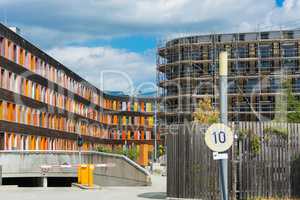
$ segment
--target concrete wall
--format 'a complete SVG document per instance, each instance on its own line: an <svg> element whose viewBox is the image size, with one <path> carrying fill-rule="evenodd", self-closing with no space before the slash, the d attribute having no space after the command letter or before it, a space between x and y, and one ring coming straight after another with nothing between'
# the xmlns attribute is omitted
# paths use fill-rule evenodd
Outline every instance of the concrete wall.
<svg viewBox="0 0 300 200"><path fill-rule="evenodd" d="M94 175L94 180L95 184L103 186L144 186L151 185L151 182L150 175L145 169L141 167L131 160L124 156L118 156L107 154L107 156L103 156L101 162L104 163L112 163L117 164L115 165L120 167L99 168L95 168Z"/></svg>
<svg viewBox="0 0 300 200"><path fill-rule="evenodd" d="M13 177L44 177L42 176L51 177L77 177L77 167L69 168L52 168L45 172L42 172L41 167L43 165L62 165L66 164L71 165L77 165L79 162L78 152L74 151L0 151L0 164L3 168L3 172L2 174L4 178ZM151 181L149 173L137 164L126 157L121 155L109 154L97 152L82 152L82 163L100 164L105 163L112 163L116 166L109 168L96 168L94 172L94 180L95 184L105 186L133 186L150 185Z"/></svg>

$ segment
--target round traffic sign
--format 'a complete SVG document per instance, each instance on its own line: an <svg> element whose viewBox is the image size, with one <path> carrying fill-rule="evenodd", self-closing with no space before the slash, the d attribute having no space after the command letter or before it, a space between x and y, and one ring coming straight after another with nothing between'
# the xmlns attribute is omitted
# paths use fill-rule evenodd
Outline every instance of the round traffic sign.
<svg viewBox="0 0 300 200"><path fill-rule="evenodd" d="M227 150L232 146L233 142L233 133L229 127L221 123L217 123L212 125L207 129L207 130L205 134L205 142L208 147L213 151L218 152L223 152Z"/></svg>

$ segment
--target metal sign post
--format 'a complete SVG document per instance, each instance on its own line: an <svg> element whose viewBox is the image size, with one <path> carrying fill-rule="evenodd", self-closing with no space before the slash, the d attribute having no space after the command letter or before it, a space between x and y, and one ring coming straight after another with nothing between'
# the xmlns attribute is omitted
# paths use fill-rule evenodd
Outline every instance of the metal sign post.
<svg viewBox="0 0 300 200"><path fill-rule="evenodd" d="M218 124L214 124L208 128L205 134L205 142L208 147L213 151L213 159L215 160L219 160L220 164L220 185L221 199L224 200L228 200L228 183L227 164L228 154L223 152L225 152L232 146L234 138L234 135L232 131L229 127L222 123L216 123Z"/></svg>
<svg viewBox="0 0 300 200"><path fill-rule="evenodd" d="M227 52L221 52L219 58L219 75L220 83L219 81L220 89L220 123L214 124L210 127L208 129L205 134L205 142L208 147L214 152L213 156L214 160L219 160L220 165L219 170L220 186L221 200L228 200L228 154L225 152L232 146L234 138L233 132L231 130L227 125L228 121L227 104L227 73L228 57Z"/></svg>
<svg viewBox="0 0 300 200"><path fill-rule="evenodd" d="M226 51L222 51L224 52L220 52L219 59L219 72L220 98L220 114L221 114L220 118L221 123L227 125L228 121L228 111L227 94L228 90L227 86L228 64L228 55ZM220 188L221 194L221 198L224 200L228 200L228 159L220 159L220 183L221 187Z"/></svg>

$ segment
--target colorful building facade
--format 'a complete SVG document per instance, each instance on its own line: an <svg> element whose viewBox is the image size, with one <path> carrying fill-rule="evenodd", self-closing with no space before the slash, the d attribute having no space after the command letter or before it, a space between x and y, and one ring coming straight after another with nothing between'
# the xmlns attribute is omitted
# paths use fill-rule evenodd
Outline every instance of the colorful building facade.
<svg viewBox="0 0 300 200"><path fill-rule="evenodd" d="M154 138L154 98L136 98L128 96L115 96L104 93L97 88L33 45L0 23L0 135L0 150L77 150L77 139L80 134L84 141L83 150L93 150L100 145L114 146L127 144L146 145L152 146Z"/></svg>

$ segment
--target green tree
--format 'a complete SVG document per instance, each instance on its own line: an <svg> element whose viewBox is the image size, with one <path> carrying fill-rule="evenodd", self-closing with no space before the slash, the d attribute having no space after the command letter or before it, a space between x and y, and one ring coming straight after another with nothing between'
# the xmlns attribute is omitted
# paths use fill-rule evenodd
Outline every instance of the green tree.
<svg viewBox="0 0 300 200"><path fill-rule="evenodd" d="M201 100L200 100L198 104L198 108L196 110L194 117L197 122L204 124L210 124L217 123L219 120L219 116L220 114L218 110L214 107L213 106L210 98L205 98Z"/></svg>
<svg viewBox="0 0 300 200"><path fill-rule="evenodd" d="M164 155L165 153L165 149L163 145L159 145L158 149L159 155L159 157Z"/></svg>
<svg viewBox="0 0 300 200"><path fill-rule="evenodd" d="M139 155L139 154L138 150L136 146L132 146L128 149L127 154L127 155L131 160L136 161L138 159Z"/></svg>

